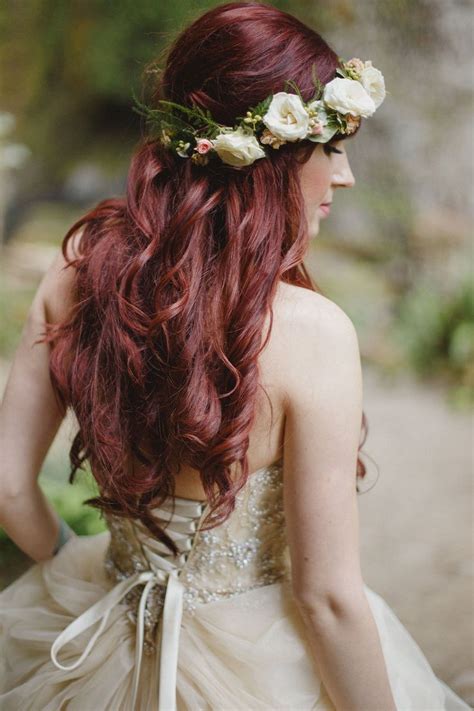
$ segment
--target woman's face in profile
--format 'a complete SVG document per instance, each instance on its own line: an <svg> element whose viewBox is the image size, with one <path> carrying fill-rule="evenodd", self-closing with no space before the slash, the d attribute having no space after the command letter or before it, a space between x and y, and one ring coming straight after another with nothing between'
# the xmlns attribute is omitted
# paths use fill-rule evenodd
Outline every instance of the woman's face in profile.
<svg viewBox="0 0 474 711"><path fill-rule="evenodd" d="M315 237L319 232L320 219L326 217L329 213L329 204L333 201L334 192L337 187L353 187L355 181L346 152L344 140L335 140L325 144L317 144L309 160L302 167L300 175L300 181L304 199L305 209L310 237Z"/></svg>

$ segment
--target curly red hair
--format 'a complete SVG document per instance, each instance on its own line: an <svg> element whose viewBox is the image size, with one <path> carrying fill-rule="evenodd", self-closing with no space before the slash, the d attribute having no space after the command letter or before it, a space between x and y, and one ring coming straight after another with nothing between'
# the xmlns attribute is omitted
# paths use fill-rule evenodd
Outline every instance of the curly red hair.
<svg viewBox="0 0 474 711"><path fill-rule="evenodd" d="M68 240L82 227L80 246L68 265L75 269L75 306L67 322L48 326L45 337L51 344L50 375L62 408L72 407L80 426L70 449L71 483L77 470L88 459L101 494L86 503L121 516L140 519L154 535L176 552L175 546L151 511L174 492L174 476L185 463L199 471L211 508L205 523L208 529L224 521L234 508L236 495L248 479L247 452L259 385L258 357L270 337L273 300L279 280L319 292L302 262L309 243L298 171L317 143L286 144L250 166L239 169L220 162L203 167L181 158L146 136L141 139L131 160L125 197L103 200L69 229L61 245L65 258ZM231 2L211 9L183 30L168 50L165 69L152 89L152 104L161 98L209 109L217 122L232 126L236 117L271 93L283 90L288 77L296 82L306 102L315 93L310 70L313 62L323 85L334 78L339 58L320 35L291 15L258 2ZM231 478L230 465L240 463L240 479ZM144 464L140 475L131 467L132 456ZM270 311L270 329L262 339L264 319ZM365 476L365 466L358 457L356 476ZM361 425L366 439L367 425L364 413Z"/></svg>

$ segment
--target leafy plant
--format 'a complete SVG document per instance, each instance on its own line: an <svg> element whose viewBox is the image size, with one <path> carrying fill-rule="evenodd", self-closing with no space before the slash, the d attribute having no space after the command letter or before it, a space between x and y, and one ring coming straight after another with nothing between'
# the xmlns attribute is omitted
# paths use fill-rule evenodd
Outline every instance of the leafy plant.
<svg viewBox="0 0 474 711"><path fill-rule="evenodd" d="M93 535L106 530L105 522L98 510L83 503L86 499L97 494L97 487L92 488L90 481L78 478L73 485L47 480L42 484L42 488L58 512L74 530L78 535Z"/></svg>
<svg viewBox="0 0 474 711"><path fill-rule="evenodd" d="M395 336L416 372L423 376L441 376L454 386L454 397L460 403L474 403L474 286L472 280L468 277L461 281L455 290L447 294L434 291L424 284L416 287L404 296L399 305L399 318L395 328Z"/></svg>
<svg viewBox="0 0 474 711"><path fill-rule="evenodd" d="M106 531L106 526L100 512L92 507L84 505L83 501L96 494L96 488L94 489L90 477L79 478L79 475L73 485L63 482L59 482L51 478L47 478L41 482L41 487L45 494L51 502L58 513L74 530L78 535L93 535ZM0 528L0 545L9 539L6 532Z"/></svg>

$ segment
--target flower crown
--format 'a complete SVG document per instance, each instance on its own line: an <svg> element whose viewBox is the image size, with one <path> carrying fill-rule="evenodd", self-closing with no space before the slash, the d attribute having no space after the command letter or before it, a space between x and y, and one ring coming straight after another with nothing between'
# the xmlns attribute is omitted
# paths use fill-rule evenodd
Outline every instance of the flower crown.
<svg viewBox="0 0 474 711"><path fill-rule="evenodd" d="M312 67L312 78L317 92L308 102L304 102L296 84L291 80L285 81L296 93L279 92L268 96L256 106L249 109L244 117L237 117L234 127L225 126L214 121L209 110L204 110L194 104L192 108L166 100L159 100L160 108L153 109L140 102L133 92L135 105L132 109L142 115L157 133L157 140L183 158L189 158L197 164L206 165L214 154L223 162L236 167L251 165L254 161L267 156L264 145L278 150L282 144L308 139L313 142L326 143L337 133L350 134L356 130L362 119L371 116L384 100L386 94L383 74L370 62L354 58L346 62L339 58L339 65L335 73L339 75L324 86L317 77L314 63Z"/></svg>

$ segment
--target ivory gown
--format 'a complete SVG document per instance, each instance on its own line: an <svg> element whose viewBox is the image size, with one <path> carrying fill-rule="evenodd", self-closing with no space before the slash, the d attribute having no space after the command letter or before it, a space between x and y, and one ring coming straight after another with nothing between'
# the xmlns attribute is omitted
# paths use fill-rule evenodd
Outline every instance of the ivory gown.
<svg viewBox="0 0 474 711"><path fill-rule="evenodd" d="M180 548L181 554L175 559L164 545L149 536L142 524L107 515L108 530L97 535L71 538L55 557L36 564L0 594L0 710L5 711L173 711L334 711L334 707L314 670L304 626L291 594L290 564L284 524L282 460L254 472L237 497L236 507L229 519L213 531L197 531L208 509L202 502L176 497L175 514L171 516L171 498L158 512L162 521L172 520L167 530ZM469 710L469 706L437 678L419 647L385 601L366 586L366 594L377 625L398 711Z"/></svg>

